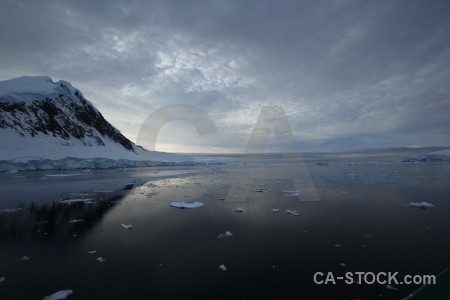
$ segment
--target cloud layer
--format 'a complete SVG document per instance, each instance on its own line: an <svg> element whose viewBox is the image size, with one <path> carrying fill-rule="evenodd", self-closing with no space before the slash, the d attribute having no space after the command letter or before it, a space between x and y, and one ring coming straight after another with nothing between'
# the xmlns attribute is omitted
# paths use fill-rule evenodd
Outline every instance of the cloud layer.
<svg viewBox="0 0 450 300"><path fill-rule="evenodd" d="M132 140L136 141L140 126L149 115L156 110L172 104L186 104L202 109L214 120L218 132L200 137L193 126L185 121L175 121L164 126L158 137L156 149L181 152L244 152L263 106L282 106L301 150L327 150L364 147L450 145L450 102L448 82L450 77L450 3L446 1L228 1L190 1L5 1L0 12L0 54L2 58L0 80L26 75L49 75L55 80L64 79L80 89L102 112L106 118Z"/></svg>

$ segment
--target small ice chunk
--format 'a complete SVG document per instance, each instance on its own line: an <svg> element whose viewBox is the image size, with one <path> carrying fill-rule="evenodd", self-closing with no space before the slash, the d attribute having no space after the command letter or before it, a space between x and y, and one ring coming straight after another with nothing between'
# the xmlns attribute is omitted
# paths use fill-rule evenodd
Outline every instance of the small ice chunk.
<svg viewBox="0 0 450 300"><path fill-rule="evenodd" d="M226 232L221 234L216 237L219 238L221 239L222 238L232 237L233 235L230 231L226 231Z"/></svg>
<svg viewBox="0 0 450 300"><path fill-rule="evenodd" d="M339 266L346 267L346 264L344 263L340 263Z"/></svg>
<svg viewBox="0 0 450 300"><path fill-rule="evenodd" d="M386 286L387 289L392 290L397 290L397 288L395 286L388 284Z"/></svg>
<svg viewBox="0 0 450 300"><path fill-rule="evenodd" d="M82 222L84 220L82 219L75 219L67 222L72 223Z"/></svg>
<svg viewBox="0 0 450 300"><path fill-rule="evenodd" d="M27 256L24 256L19 259L22 261L27 261L31 259Z"/></svg>
<svg viewBox="0 0 450 300"><path fill-rule="evenodd" d="M126 229L132 229L133 227L133 225L129 224L121 224L121 228L122 227Z"/></svg>
<svg viewBox="0 0 450 300"><path fill-rule="evenodd" d="M95 260L101 263L104 263L106 261L103 257L99 257Z"/></svg>
<svg viewBox="0 0 450 300"><path fill-rule="evenodd" d="M334 245L335 247L340 248L342 246L339 244Z"/></svg>
<svg viewBox="0 0 450 300"><path fill-rule="evenodd" d="M434 207L434 205L430 203L426 202L410 202L409 205L411 207L417 207L426 208L430 208Z"/></svg>
<svg viewBox="0 0 450 300"><path fill-rule="evenodd" d="M61 290L49 296L44 297L43 300L63 300L67 298L67 297L73 293L73 290Z"/></svg>
<svg viewBox="0 0 450 300"><path fill-rule="evenodd" d="M222 264L218 266L222 271L226 271L227 269L225 265L223 264Z"/></svg>
<svg viewBox="0 0 450 300"><path fill-rule="evenodd" d="M0 277L0 283L5 281L7 279L4 277Z"/></svg>
<svg viewBox="0 0 450 300"><path fill-rule="evenodd" d="M371 238L373 236L367 235L362 235L367 238Z"/></svg>
<svg viewBox="0 0 450 300"><path fill-rule="evenodd" d="M180 202L171 202L169 205L173 207L184 209L185 208L196 208L204 206L204 204L200 202L188 203L182 201Z"/></svg>
<svg viewBox="0 0 450 300"><path fill-rule="evenodd" d="M96 250L91 250L93 251L88 251L89 254L93 254L96 253Z"/></svg>
<svg viewBox="0 0 450 300"><path fill-rule="evenodd" d="M299 216L299 215L298 211L295 211L288 209L286 211L287 214L296 215L294 216Z"/></svg>
<svg viewBox="0 0 450 300"><path fill-rule="evenodd" d="M245 211L242 207L238 207L234 209L234 211L239 212L244 212Z"/></svg>
<svg viewBox="0 0 450 300"><path fill-rule="evenodd" d="M275 208L271 210L274 212L279 212L281 210L279 209L275 209Z"/></svg>
<svg viewBox="0 0 450 300"><path fill-rule="evenodd" d="M300 192L298 191L290 191L284 190L281 192L285 193L285 196L288 197L296 197L300 196Z"/></svg>

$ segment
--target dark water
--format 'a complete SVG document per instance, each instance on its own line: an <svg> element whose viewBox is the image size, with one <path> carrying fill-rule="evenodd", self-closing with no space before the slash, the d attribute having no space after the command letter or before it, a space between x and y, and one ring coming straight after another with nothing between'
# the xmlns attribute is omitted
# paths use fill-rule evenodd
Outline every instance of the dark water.
<svg viewBox="0 0 450 300"><path fill-rule="evenodd" d="M0 299L40 299L60 290L73 289L70 299L402 299L420 286L416 285L396 285L397 290L388 290L384 284L347 285L343 281L336 284L318 285L313 282L314 273L321 272L343 276L345 272L399 272L399 276L408 275L438 274L450 265L450 191L450 164L399 164L385 158L373 163L373 158L339 159L327 164L316 158L306 159L307 166L295 158L283 160L276 156L267 156L263 161L253 157L231 157L227 165L137 169L130 172L112 171L58 171L6 173L0 174L0 276L7 279L0 283ZM171 201L203 202L205 206L195 209L179 209L168 206ZM406 203L429 201L436 206L430 209L410 208ZM92 199L87 203L64 204L59 201L69 199ZM288 197L286 191L300 190L300 197ZM234 237L218 239L218 235L230 230ZM285 214L286 209L299 210L299 216ZM123 229L120 224L132 224L132 230ZM232 210L239 206L246 210L242 214ZM101 256L107 261L100 263L95 260ZM217 268L222 264L226 266L227 272ZM24 256L30 257L26 262L20 259Z"/></svg>

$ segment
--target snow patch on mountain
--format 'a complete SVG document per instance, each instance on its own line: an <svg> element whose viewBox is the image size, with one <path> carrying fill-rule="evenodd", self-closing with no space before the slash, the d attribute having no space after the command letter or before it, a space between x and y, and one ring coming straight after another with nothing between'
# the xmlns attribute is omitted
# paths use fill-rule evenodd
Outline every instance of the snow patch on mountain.
<svg viewBox="0 0 450 300"><path fill-rule="evenodd" d="M156 161L163 162L180 163L186 161L195 161L192 157L147 150L134 144L124 136L116 128L106 121L100 112L85 98L81 92L66 81L53 82L51 78L46 76L26 76L0 82L0 170L49 169L55 168L62 169L81 167L102 167L143 166L154 165Z"/></svg>

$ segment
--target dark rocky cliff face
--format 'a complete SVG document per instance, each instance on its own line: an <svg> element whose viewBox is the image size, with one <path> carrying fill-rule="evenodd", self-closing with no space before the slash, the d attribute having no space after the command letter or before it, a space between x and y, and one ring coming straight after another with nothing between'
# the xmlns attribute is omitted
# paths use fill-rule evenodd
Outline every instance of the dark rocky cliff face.
<svg viewBox="0 0 450 300"><path fill-rule="evenodd" d="M90 104L78 91L74 92L63 83L58 84L62 89L58 90L65 92L42 99L38 99L31 102L0 102L0 128L6 129L9 128L15 130L22 136L29 135L33 137L39 133L61 138L65 140L77 139L81 141L87 146L105 146L104 138L108 138L113 141L121 145L126 149L134 152L133 143L124 136L107 121L104 118L101 113Z"/></svg>

